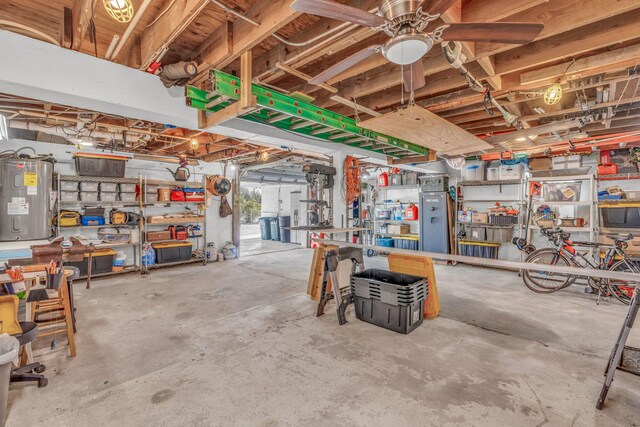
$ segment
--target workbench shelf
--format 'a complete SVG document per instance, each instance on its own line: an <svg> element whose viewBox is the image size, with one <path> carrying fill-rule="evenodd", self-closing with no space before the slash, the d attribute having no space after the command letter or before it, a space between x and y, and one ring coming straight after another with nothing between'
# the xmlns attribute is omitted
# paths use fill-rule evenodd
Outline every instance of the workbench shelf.
<svg viewBox="0 0 640 427"><path fill-rule="evenodd" d="M179 261L166 263L156 264L145 266L144 266L147 270L173 266L190 264L199 262L205 264L206 264L206 258L191 258L193 259L183 261Z"/></svg>

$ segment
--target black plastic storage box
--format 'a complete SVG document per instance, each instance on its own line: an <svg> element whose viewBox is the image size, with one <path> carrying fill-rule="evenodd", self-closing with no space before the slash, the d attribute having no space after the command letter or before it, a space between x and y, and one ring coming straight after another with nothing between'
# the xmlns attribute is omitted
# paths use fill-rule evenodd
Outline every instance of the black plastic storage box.
<svg viewBox="0 0 640 427"><path fill-rule="evenodd" d="M113 264L116 253L113 249L107 248L95 250L92 255L92 275L102 274L111 272L113 269ZM89 255L87 252L82 261L72 262L65 262L64 265L78 267L80 276L86 276L88 273L88 263Z"/></svg>
<svg viewBox="0 0 640 427"><path fill-rule="evenodd" d="M123 156L82 153L75 153L74 155L76 166L77 174L81 176L88 176L111 177L121 178L125 176L125 169L127 158Z"/></svg>
<svg viewBox="0 0 640 427"><path fill-rule="evenodd" d="M423 277L391 272L384 270L370 269L351 275L351 289L354 296L354 303L356 310L356 317L360 320L397 332L407 334L420 325L423 319L424 302L428 294L427 279Z"/></svg>
<svg viewBox="0 0 640 427"><path fill-rule="evenodd" d="M636 207L625 207L622 205L619 207L602 207L600 210L602 214L602 220L604 227L619 228L636 228L640 227L640 208Z"/></svg>
<svg viewBox="0 0 640 427"><path fill-rule="evenodd" d="M187 261L191 259L192 255L192 244L189 242L171 242L167 243L163 243L151 244L156 253L156 263L159 264L176 262Z"/></svg>

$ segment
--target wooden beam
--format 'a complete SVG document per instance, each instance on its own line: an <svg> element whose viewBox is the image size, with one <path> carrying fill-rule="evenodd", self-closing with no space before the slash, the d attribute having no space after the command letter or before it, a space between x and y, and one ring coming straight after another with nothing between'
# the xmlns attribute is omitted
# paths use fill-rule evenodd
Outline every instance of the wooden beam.
<svg viewBox="0 0 640 427"><path fill-rule="evenodd" d="M209 0L176 0L176 3L161 16L155 24L145 30L141 36L142 56L143 68L145 68L172 42L182 33L196 17L210 2Z"/></svg>
<svg viewBox="0 0 640 427"><path fill-rule="evenodd" d="M533 8L525 10L509 17L509 21L518 22L539 22L546 25L537 39L539 40L569 31L575 28L593 23L613 16L622 14L636 9L640 6L637 0L581 0L578 5L575 0L555 0L543 3ZM494 43L476 43L476 59L512 49L513 45Z"/></svg>
<svg viewBox="0 0 640 427"><path fill-rule="evenodd" d="M228 106L223 109L211 114L207 114L204 122L204 126L201 126L202 129L207 129L219 124L226 122L235 118L244 113L239 102L236 102Z"/></svg>
<svg viewBox="0 0 640 427"><path fill-rule="evenodd" d="M307 82L312 78L312 77L300 71L279 62L277 62L275 66L279 69L297 77ZM325 83L321 83L317 85L317 86L322 88L334 94L338 92L336 88L329 85Z"/></svg>
<svg viewBox="0 0 640 427"><path fill-rule="evenodd" d="M233 24L230 20L225 23L209 37L190 55L191 59L199 59L202 57L231 55L233 50Z"/></svg>
<svg viewBox="0 0 640 427"><path fill-rule="evenodd" d="M519 76L521 85L531 85L546 81L553 78L560 77L568 70L566 77L568 79L573 75L586 71L610 65L640 58L640 44L638 44L596 55L580 58L573 63L570 61L541 69L523 73Z"/></svg>
<svg viewBox="0 0 640 427"><path fill-rule="evenodd" d="M492 22L499 21L542 4L548 3L551 0L493 0L489 1L483 0L472 0L466 3L462 12L462 16L463 22Z"/></svg>
<svg viewBox="0 0 640 427"><path fill-rule="evenodd" d="M72 45L73 39L73 13L71 8L65 7L63 9L63 18L61 22L60 39L60 45L64 48L70 49Z"/></svg>
<svg viewBox="0 0 640 427"><path fill-rule="evenodd" d="M241 70L240 83L241 87L239 104L241 111L255 107L255 98L252 93L252 50L248 50L241 55Z"/></svg>
<svg viewBox="0 0 640 427"><path fill-rule="evenodd" d="M355 102L349 100L338 95L333 95L331 99L341 104L353 107L354 109L365 113L375 117L381 116L382 114L361 105Z"/></svg>
<svg viewBox="0 0 640 427"><path fill-rule="evenodd" d="M78 51L80 50L87 32L92 13L92 9L95 7L97 0L73 0L72 11L73 33L73 37L71 47L74 50Z"/></svg>
<svg viewBox="0 0 640 427"><path fill-rule="evenodd" d="M457 0L456 3L443 13L442 13L440 17L446 24L453 23L458 23L462 22L462 0ZM462 49L462 53L466 56L468 60L473 60L475 57L475 42L461 42Z"/></svg>
<svg viewBox="0 0 640 427"><path fill-rule="evenodd" d="M221 52L215 51L201 57L203 63L200 68L205 69L213 67L218 68L225 67L239 57L243 53L252 48L283 27L295 19L300 14L291 9L292 0L258 0L244 15L259 23L259 26L255 26L245 20L239 19L234 22L232 31L233 35L233 44L231 48L231 53Z"/></svg>
<svg viewBox="0 0 640 427"><path fill-rule="evenodd" d="M437 160L437 156L435 150L430 150L429 155L423 156L417 156L402 158L394 158L387 155L387 164L391 165L395 165L418 164L423 163L432 162Z"/></svg>
<svg viewBox="0 0 640 427"><path fill-rule="evenodd" d="M142 67L142 50L141 39L139 35L133 36L133 41L131 44L128 55L125 62L129 67L138 68Z"/></svg>
<svg viewBox="0 0 640 427"><path fill-rule="evenodd" d="M502 88L502 79L500 75L496 75L495 62L495 58L491 56L480 58L477 61L480 66L484 69L488 76L486 79L488 83L489 83L493 90L500 91Z"/></svg>

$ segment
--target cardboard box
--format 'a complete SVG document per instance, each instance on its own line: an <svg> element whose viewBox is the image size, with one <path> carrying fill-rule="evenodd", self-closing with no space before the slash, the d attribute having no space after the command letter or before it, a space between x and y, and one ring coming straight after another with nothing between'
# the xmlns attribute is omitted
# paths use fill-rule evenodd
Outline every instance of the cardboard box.
<svg viewBox="0 0 640 427"><path fill-rule="evenodd" d="M528 163L529 170L534 171L544 171L551 170L552 166L552 162L551 158L547 157L543 157L541 158L533 158L529 159L529 165Z"/></svg>
<svg viewBox="0 0 640 427"><path fill-rule="evenodd" d="M488 222L488 213L486 212L474 212L472 215L472 223L478 223L487 224Z"/></svg>
<svg viewBox="0 0 640 427"><path fill-rule="evenodd" d="M389 234L406 234L410 233L410 226L407 224L389 224L387 228Z"/></svg>

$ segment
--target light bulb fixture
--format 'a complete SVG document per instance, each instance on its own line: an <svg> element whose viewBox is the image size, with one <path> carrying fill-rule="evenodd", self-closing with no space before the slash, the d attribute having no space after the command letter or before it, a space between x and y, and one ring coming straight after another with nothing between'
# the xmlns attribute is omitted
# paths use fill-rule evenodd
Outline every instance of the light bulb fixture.
<svg viewBox="0 0 640 427"><path fill-rule="evenodd" d="M195 138L192 138L189 143L190 148L191 148L194 150L198 149L200 145L199 141Z"/></svg>
<svg viewBox="0 0 640 427"><path fill-rule="evenodd" d="M548 105L552 105L557 104L561 100L563 93L562 87L561 87L560 83L555 83L546 89L544 93L544 102Z"/></svg>
<svg viewBox="0 0 640 427"><path fill-rule="evenodd" d="M371 175L370 174L366 169L363 169L360 176L362 180L366 180L370 178Z"/></svg>
<svg viewBox="0 0 640 427"><path fill-rule="evenodd" d="M269 155L267 151L263 151L260 155L260 160L264 162L265 162L269 159Z"/></svg>
<svg viewBox="0 0 640 427"><path fill-rule="evenodd" d="M383 46L382 51L383 55L391 62L400 65L409 65L421 59L426 53L430 51L433 46L433 40L430 38L421 34L408 33L398 36L392 39Z"/></svg>
<svg viewBox="0 0 640 427"><path fill-rule="evenodd" d="M231 171L235 171L237 168L237 164L233 162L232 161L229 165L229 167Z"/></svg>
<svg viewBox="0 0 640 427"><path fill-rule="evenodd" d="M126 23L130 21L133 17L134 13L134 9L131 0L103 0L103 4L106 10L111 17L115 20L121 23Z"/></svg>
<svg viewBox="0 0 640 427"><path fill-rule="evenodd" d="M0 140L9 139L8 134L8 128L6 119L4 115L0 114Z"/></svg>

